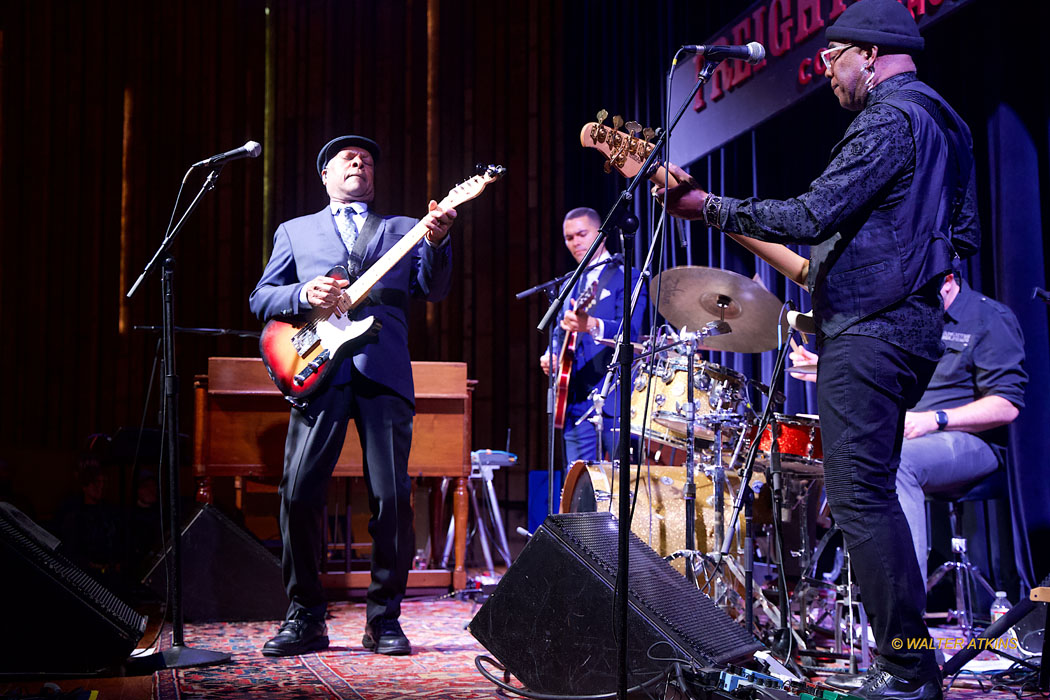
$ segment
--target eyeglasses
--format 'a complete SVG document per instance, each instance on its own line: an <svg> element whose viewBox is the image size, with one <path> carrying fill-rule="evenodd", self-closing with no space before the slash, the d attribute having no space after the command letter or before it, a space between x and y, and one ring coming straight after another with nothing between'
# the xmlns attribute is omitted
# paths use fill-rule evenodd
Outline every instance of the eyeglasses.
<svg viewBox="0 0 1050 700"><path fill-rule="evenodd" d="M854 47L856 45L850 44L845 44L843 45L837 46L821 50L818 55L822 63L825 67L831 67L836 60L842 55L841 53L829 60L828 56Z"/></svg>

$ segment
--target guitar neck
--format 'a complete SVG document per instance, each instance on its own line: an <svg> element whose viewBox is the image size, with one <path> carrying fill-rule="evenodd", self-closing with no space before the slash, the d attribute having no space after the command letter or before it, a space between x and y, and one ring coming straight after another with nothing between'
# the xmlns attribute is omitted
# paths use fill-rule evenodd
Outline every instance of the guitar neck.
<svg viewBox="0 0 1050 700"><path fill-rule="evenodd" d="M428 230L422 220L412 228L375 263L371 266L350 286L346 292L351 302L351 308L355 308L365 300L372 289L395 265L418 245Z"/></svg>
<svg viewBox="0 0 1050 700"><path fill-rule="evenodd" d="M411 229L375 263L368 268L347 290L347 294L351 302L351 308L355 308L365 300L374 286L403 258L416 248L429 230L422 219ZM438 206L444 210L454 208L463 202L457 201L452 197L446 196Z"/></svg>

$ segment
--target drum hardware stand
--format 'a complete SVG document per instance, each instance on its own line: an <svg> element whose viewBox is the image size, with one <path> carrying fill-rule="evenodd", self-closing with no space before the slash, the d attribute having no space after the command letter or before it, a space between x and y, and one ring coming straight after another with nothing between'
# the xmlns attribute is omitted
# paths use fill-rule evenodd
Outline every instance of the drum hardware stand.
<svg viewBox="0 0 1050 700"><path fill-rule="evenodd" d="M721 297L719 303L723 318L720 322L711 322L698 332L689 332L684 326L680 335L680 342L685 345L687 361L685 421L686 427L686 479L683 491L683 498L685 502L685 551L695 552L695 500L696 496L695 473L696 469L695 432L696 415L694 379L695 367L695 356L698 351L697 341L702 338L731 332L729 325L724 320L724 310L728 305L728 299L723 306ZM715 536L716 548L721 549L724 532L723 514L725 474L721 462L721 424L716 427L717 443L717 457L714 468L715 526ZM687 555L686 570L687 578L693 585L697 585L694 557L691 553Z"/></svg>
<svg viewBox="0 0 1050 700"><path fill-rule="evenodd" d="M771 492L774 532L774 545L778 551L779 622L771 649L801 674L794 657L793 648L794 632L791 625L789 604L787 598L782 536L780 525L780 458L778 440L778 428L774 418L775 393L771 391L755 431L755 436L751 443L741 476L741 485L729 525L729 535L716 555L716 570L727 557L740 514L744 507L747 493L751 491L750 485L754 472L754 465L762 435L767 426L771 426L770 473L772 477ZM786 339L779 348L769 387L775 387L783 375L786 356L790 346ZM745 608L745 623L748 630L753 630L753 613L750 605ZM745 579L745 589L753 588L753 567L751 572L745 571L745 577L751 580L750 586ZM744 546L753 548L753 530L748 530L744 537L751 540L751 544Z"/></svg>

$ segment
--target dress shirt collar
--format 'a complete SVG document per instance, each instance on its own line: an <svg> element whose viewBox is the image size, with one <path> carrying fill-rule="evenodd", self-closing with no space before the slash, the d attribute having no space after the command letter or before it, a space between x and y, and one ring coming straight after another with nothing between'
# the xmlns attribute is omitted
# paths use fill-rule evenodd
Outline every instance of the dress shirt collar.
<svg viewBox="0 0 1050 700"><path fill-rule="evenodd" d="M348 204L337 202L333 201L330 201L330 210L333 215L337 215L339 211L348 206L351 208L356 216L363 216L367 214L368 210L368 204L365 202L351 202Z"/></svg>

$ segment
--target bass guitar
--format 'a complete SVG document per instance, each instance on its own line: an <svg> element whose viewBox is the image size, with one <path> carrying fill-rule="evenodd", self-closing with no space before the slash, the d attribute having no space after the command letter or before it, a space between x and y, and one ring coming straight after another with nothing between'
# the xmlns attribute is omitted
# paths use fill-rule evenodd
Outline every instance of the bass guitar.
<svg viewBox="0 0 1050 700"><path fill-rule="evenodd" d="M290 322L278 319L271 319L263 329L260 339L260 353L271 379L292 404L302 407L329 383L341 362L380 330L381 324L372 316L357 318L353 311L367 299L372 288L405 256L415 249L429 230L421 220L379 259L344 290L347 312L341 314L336 307L315 310L305 318ZM479 196L487 186L500 178L506 171L502 166L490 165L484 171L454 187L438 205L443 209L451 209ZM346 267L336 266L326 274L330 277L351 281Z"/></svg>

